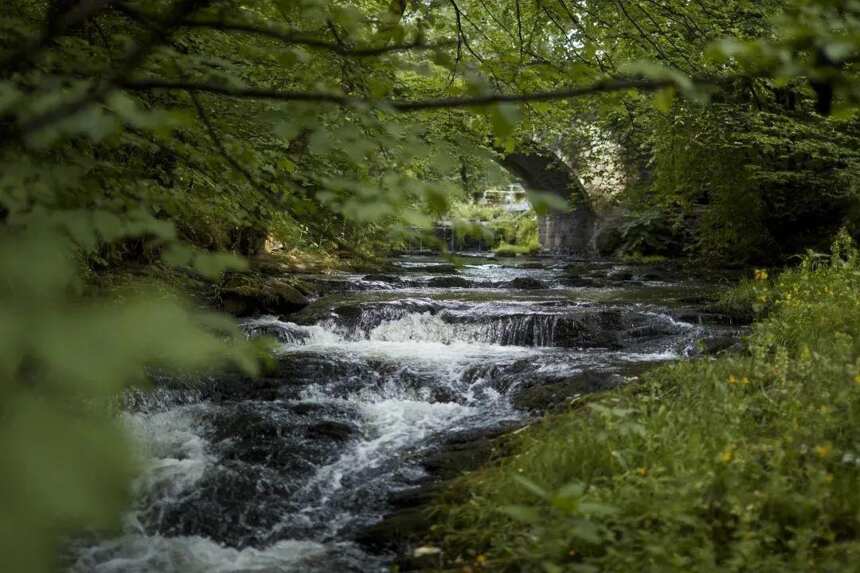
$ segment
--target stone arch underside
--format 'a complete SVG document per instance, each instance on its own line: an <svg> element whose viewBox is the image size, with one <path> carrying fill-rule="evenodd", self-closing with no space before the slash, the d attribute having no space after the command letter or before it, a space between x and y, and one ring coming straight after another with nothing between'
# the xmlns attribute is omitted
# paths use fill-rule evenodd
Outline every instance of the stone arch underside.
<svg viewBox="0 0 860 573"><path fill-rule="evenodd" d="M571 209L566 212L552 212L538 216L538 225L539 239L542 250L549 253L576 256L592 256L594 252L592 239L596 220L596 216L585 188L568 165L553 152L517 152L505 155L500 164L519 179L527 190L546 193L551 193L563 198L571 204Z"/></svg>

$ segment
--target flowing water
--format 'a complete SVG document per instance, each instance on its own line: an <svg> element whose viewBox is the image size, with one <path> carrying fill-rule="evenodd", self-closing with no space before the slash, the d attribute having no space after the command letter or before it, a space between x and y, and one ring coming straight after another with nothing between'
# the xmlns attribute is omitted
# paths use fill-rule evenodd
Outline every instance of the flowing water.
<svg viewBox="0 0 860 573"><path fill-rule="evenodd" d="M361 531L379 521L390 508L391 496L416 488L428 474L422 462L450 437L464 431L490 430L526 420L530 414L517 408L516 397L532 387L561 382L584 372L627 373L642 364L677 359L696 352L696 341L727 328L701 324L690 305L705 287L669 273L656 276L604 263L568 263L556 260L502 262L475 258L457 270L431 258L400 259L395 275L314 277L319 289L331 293L288 320L262 316L244 323L249 336L272 335L280 341L278 365L268 376L253 381L227 376L187 384L174 380L161 381L154 392L128 394L123 415L129 431L137 438L148 470L136 483L137 503L126 515L123 535L77 547L71 568L75 572L384 572L390 556L372 554L353 541Z"/></svg>

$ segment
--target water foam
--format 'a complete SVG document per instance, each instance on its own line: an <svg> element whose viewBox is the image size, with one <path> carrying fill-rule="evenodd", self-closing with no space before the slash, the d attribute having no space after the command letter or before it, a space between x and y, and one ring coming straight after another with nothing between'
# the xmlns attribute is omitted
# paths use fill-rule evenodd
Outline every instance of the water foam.
<svg viewBox="0 0 860 573"><path fill-rule="evenodd" d="M235 573L264 572L295 573L306 572L313 561L332 551L332 547L313 542L289 540L280 542L263 549L249 547L240 550L223 546L201 537L172 537L137 535L127 535L101 544L81 553L71 569L72 573L149 573L155 571L162 573Z"/></svg>
<svg viewBox="0 0 860 573"><path fill-rule="evenodd" d="M145 413L123 413L123 423L134 438L146 468L144 474L136 481L135 488L141 493L172 497L177 496L200 480L206 469L215 460L207 451L208 444L201 435L196 416L200 409L199 405L178 407L163 412Z"/></svg>

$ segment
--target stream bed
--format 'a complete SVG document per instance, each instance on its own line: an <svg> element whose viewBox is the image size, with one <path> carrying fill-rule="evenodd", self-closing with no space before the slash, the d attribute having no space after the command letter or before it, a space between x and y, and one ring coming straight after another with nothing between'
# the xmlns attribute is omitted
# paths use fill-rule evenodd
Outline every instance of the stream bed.
<svg viewBox="0 0 860 573"><path fill-rule="evenodd" d="M715 289L688 272L558 259L497 260L473 257L456 269L447 261L423 256L396 259L396 273L307 277L324 296L300 313L283 319L264 315L243 322L250 336L267 335L279 340L278 365L264 377L255 380L226 376L189 382L160 380L153 392L128 394L123 414L124 423L139 443L147 470L136 483L136 505L125 515L122 535L76 546L70 571L99 573L356 572L385 572L393 556L373 552L354 541L391 511L390 499L421 486L428 478L424 462L457 433L491 431L523 423L549 406L534 399L541 389L561 387L588 373L592 391L627 383L646 365L697 355L702 339L732 338L738 330L702 308Z"/></svg>

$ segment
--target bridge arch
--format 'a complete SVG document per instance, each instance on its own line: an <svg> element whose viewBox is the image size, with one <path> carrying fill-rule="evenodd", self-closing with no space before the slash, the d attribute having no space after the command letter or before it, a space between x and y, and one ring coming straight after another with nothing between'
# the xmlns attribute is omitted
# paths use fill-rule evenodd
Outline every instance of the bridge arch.
<svg viewBox="0 0 860 573"><path fill-rule="evenodd" d="M596 221L596 215L587 191L575 173L556 153L546 150L517 151L504 155L500 162L511 174L517 177L528 191L551 193L562 198L570 204L570 210L566 212L554 212L538 215L538 229L541 248L548 253L578 256L592 256L594 251L592 238Z"/></svg>

